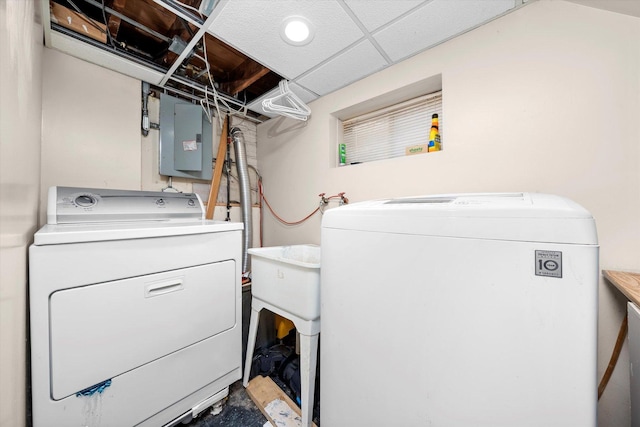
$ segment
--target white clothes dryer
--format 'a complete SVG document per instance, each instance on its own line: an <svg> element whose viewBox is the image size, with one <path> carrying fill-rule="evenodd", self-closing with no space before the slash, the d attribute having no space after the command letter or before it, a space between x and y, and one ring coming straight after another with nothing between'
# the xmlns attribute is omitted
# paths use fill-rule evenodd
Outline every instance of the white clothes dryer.
<svg viewBox="0 0 640 427"><path fill-rule="evenodd" d="M49 192L48 223L36 233L30 251L30 297L32 397L33 426L150 426L173 425L191 418L226 396L231 383L241 378L241 305L242 223L204 220L204 207L196 194L52 187Z"/></svg>

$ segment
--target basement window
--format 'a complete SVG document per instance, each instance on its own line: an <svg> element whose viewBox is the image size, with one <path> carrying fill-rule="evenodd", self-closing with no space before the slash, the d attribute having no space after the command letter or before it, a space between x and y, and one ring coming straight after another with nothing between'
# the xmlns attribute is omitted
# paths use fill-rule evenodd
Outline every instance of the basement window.
<svg viewBox="0 0 640 427"><path fill-rule="evenodd" d="M438 130L442 144L443 125L442 110L442 91L438 91L348 119L342 121L342 138L338 147L338 164L342 166L413 155L429 153L429 144L433 115L437 113L438 123Z"/></svg>

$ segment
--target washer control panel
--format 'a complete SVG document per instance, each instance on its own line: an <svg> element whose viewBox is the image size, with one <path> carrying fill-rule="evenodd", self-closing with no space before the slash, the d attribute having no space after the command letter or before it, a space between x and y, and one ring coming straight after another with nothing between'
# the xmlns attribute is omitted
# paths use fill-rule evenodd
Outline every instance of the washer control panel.
<svg viewBox="0 0 640 427"><path fill-rule="evenodd" d="M49 193L47 219L49 224L66 224L96 222L149 221L196 219L204 219L205 212L204 207L198 195L193 193L157 192L147 191L121 190L66 187L50 187Z"/></svg>

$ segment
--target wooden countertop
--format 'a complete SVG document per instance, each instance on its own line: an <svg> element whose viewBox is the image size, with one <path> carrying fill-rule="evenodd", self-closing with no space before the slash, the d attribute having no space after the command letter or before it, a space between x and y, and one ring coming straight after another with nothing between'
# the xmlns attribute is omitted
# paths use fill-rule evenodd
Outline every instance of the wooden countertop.
<svg viewBox="0 0 640 427"><path fill-rule="evenodd" d="M619 271L603 270L603 276L618 289L631 301L640 307L640 273L623 272Z"/></svg>

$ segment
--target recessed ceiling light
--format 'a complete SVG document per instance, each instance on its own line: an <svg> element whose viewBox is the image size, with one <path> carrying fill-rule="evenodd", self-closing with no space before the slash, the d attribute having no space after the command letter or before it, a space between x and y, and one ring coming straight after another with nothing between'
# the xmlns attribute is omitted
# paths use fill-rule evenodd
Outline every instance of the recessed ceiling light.
<svg viewBox="0 0 640 427"><path fill-rule="evenodd" d="M281 36L286 43L296 46L305 45L312 41L314 34L314 28L310 21L303 17L299 16L291 16L284 20L281 27Z"/></svg>

